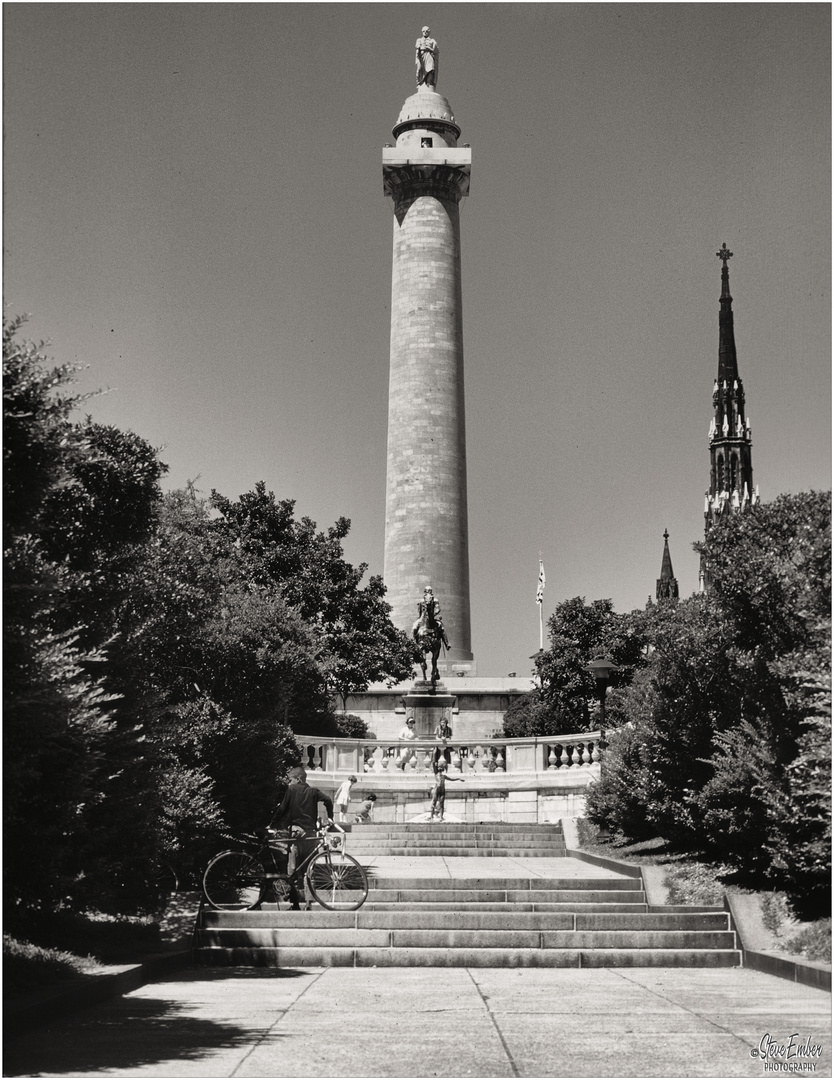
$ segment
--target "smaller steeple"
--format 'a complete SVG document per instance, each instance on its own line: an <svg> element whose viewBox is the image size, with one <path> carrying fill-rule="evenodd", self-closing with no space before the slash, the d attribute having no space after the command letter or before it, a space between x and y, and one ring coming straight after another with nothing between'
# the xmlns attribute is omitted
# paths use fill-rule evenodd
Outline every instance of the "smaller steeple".
<svg viewBox="0 0 834 1080"><path fill-rule="evenodd" d="M670 600L677 601L679 597L679 588L677 580L674 576L668 542L669 536L668 530L664 530L664 545L660 577L656 584L656 600L659 602L663 600Z"/></svg>

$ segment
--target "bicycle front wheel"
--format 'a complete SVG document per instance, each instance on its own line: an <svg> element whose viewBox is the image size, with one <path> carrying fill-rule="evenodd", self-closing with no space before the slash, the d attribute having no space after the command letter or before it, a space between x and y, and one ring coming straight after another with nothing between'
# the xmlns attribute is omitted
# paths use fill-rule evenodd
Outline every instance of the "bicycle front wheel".
<svg viewBox="0 0 834 1080"><path fill-rule="evenodd" d="M315 900L326 909L340 911L355 910L362 906L367 898L369 889L366 871L356 859L343 852L320 851L312 860L305 875L305 881L310 892Z"/></svg>
<svg viewBox="0 0 834 1080"><path fill-rule="evenodd" d="M221 910L244 910L253 908L262 900L266 882L264 869L258 859L244 851L227 851L219 854L210 861L203 875L203 892L207 901L213 908Z"/></svg>

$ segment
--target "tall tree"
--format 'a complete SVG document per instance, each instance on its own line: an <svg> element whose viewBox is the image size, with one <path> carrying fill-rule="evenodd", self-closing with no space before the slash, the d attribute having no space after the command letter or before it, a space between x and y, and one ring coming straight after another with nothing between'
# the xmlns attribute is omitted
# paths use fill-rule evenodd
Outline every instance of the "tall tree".
<svg viewBox="0 0 834 1080"><path fill-rule="evenodd" d="M778 499L749 513L717 522L701 546L713 583L710 595L658 610L650 662L622 699L623 715L633 731L612 738L600 781L589 790L588 812L593 821L629 832L650 830L735 867L740 875L784 888L800 915L823 912L830 906L830 763L826 740L830 735L831 605L830 493L810 492ZM635 809L635 798L643 802L643 818ZM641 747L635 758L633 733Z"/></svg>
<svg viewBox="0 0 834 1080"><path fill-rule="evenodd" d="M213 491L211 505L222 514L223 530L233 543L244 576L250 583L277 590L285 603L311 624L317 637L320 658L331 692L339 695L346 710L348 695L365 690L372 681L398 682L408 677L413 670L414 654L412 643L390 621L390 606L384 600L385 588L381 578L374 575L365 586L360 585L368 566L363 563L355 567L344 559L342 543L350 528L349 519L341 518L325 532L317 531L316 523L308 518L294 519L294 500L276 501L272 492L268 492L262 481L235 503Z"/></svg>
<svg viewBox="0 0 834 1080"><path fill-rule="evenodd" d="M582 596L560 602L548 621L549 647L535 660L541 688L513 705L505 716L504 733L511 737L544 734L565 734L590 730L597 718L593 710L597 692L595 679L588 667L590 661L602 654L620 669L612 672L611 685L614 689L628 685L635 669L644 663L648 637L647 620L651 617L641 611L617 615L610 599L588 602Z"/></svg>
<svg viewBox="0 0 834 1080"><path fill-rule="evenodd" d="M11 895L23 903L42 905L79 897L94 865L113 863L96 827L98 819L123 823L127 832L144 824L145 837L153 837L154 801L148 789L140 733L132 720L122 718L122 703L111 684L112 663L108 651L114 634L112 591L152 526L162 466L143 440L89 423L72 424L69 413L84 399L68 390L75 370L68 366L50 367L42 347L19 339L20 319L4 323L4 601L4 740L7 783L4 820L6 882Z"/></svg>

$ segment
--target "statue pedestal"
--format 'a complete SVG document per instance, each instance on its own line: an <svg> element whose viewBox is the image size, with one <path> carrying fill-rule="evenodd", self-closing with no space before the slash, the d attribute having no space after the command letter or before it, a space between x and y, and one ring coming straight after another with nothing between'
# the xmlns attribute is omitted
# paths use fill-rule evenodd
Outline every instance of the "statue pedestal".
<svg viewBox="0 0 834 1080"><path fill-rule="evenodd" d="M403 700L407 718L413 716L415 723L415 734L418 739L433 738L436 729L442 718L451 726L452 713L456 700L456 696L448 693L444 685L440 681L433 687L429 681L417 680Z"/></svg>

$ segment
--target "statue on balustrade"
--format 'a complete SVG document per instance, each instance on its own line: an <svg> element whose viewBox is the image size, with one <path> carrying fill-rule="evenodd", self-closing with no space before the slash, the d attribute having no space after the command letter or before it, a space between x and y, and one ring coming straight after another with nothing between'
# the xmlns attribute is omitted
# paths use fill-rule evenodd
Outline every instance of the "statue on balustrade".
<svg viewBox="0 0 834 1080"><path fill-rule="evenodd" d="M418 648L423 679L427 679L427 667L426 656L431 655L431 683L434 688L439 678L437 662L442 645L449 649L449 644L443 623L439 603L434 596L431 586L426 586L423 597L418 604L418 618L414 624L412 634Z"/></svg>

